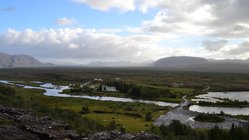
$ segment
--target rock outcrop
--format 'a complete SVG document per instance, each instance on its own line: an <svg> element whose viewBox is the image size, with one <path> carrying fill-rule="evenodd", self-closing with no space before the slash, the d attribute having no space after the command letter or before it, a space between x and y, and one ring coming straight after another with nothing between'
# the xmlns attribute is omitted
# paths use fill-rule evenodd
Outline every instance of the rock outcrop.
<svg viewBox="0 0 249 140"><path fill-rule="evenodd" d="M77 132L71 129L70 126L62 122L58 121L56 121L48 117L36 117L33 112L34 111L21 109L13 108L0 107L0 138L5 139L65 139L63 138L76 139L80 137L80 136Z"/></svg>
<svg viewBox="0 0 249 140"><path fill-rule="evenodd" d="M92 134L80 134L76 131L72 129L69 125L63 122L54 120L49 117L40 117L36 116L32 110L3 107L0 106L0 139L7 140L13 140L17 139L28 140L46 140L61 139L84 140L159 140L160 138L156 135L145 132L138 133L134 134L120 133L122 132L114 130L112 131L107 131L99 132Z"/></svg>
<svg viewBox="0 0 249 140"><path fill-rule="evenodd" d="M133 134L122 133L119 131L115 131L116 130L112 131L107 131L99 132L89 136L88 137L83 139L84 140L159 140L161 139L157 136L156 135L144 132Z"/></svg>

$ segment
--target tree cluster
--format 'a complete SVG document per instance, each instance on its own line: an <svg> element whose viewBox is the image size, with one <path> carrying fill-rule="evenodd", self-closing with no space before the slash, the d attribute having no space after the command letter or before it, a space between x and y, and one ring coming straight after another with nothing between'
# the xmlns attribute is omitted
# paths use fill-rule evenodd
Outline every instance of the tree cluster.
<svg viewBox="0 0 249 140"><path fill-rule="evenodd" d="M147 86L137 85L133 83L129 83L129 84L125 82L119 81L110 81L105 84L108 86L113 86L119 91L122 93L124 93L136 98L147 98L151 99L156 98L177 98L175 94L171 93L169 89L163 88L159 88Z"/></svg>

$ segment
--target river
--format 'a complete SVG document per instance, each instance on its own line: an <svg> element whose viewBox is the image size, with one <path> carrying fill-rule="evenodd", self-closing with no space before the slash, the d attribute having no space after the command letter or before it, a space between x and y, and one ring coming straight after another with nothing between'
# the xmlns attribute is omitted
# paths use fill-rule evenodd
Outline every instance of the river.
<svg viewBox="0 0 249 140"><path fill-rule="evenodd" d="M154 104L160 106L167 106L174 107L178 105L177 103L173 103L158 101L154 101L138 99L126 98L111 97L101 96L92 96L80 95L76 95L62 94L63 90L71 88L68 86L58 86L51 83L41 83L39 87L34 86L30 86L19 84L15 84L15 82L11 81L4 80L0 80L0 83L14 85L22 87L26 89L38 89L45 90L45 92L43 94L47 96L61 97L76 98L81 98L94 100L107 101L124 102L133 102L149 104Z"/></svg>

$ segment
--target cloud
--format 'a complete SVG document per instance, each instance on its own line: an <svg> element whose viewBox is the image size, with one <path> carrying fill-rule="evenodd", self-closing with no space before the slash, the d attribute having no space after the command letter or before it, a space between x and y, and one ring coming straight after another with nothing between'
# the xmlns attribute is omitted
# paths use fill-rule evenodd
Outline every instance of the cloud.
<svg viewBox="0 0 249 140"><path fill-rule="evenodd" d="M233 48L226 52L229 54L234 55L245 55L245 53L248 57L249 55L249 42L247 41L243 42L241 44L237 45L235 45L237 46Z"/></svg>
<svg viewBox="0 0 249 140"><path fill-rule="evenodd" d="M2 51L14 53L23 53L30 54L34 56L39 58L54 59L73 59L82 61L81 63L85 60L89 59L98 60L125 60L140 61L152 59L160 55L163 48L149 42L136 41L135 39L128 37L122 37L114 34L110 34L102 32L97 31L94 29L88 29L76 28L72 29L68 28L63 28L61 29L44 29L39 31L35 31L28 29L21 31L17 31L13 29L10 29L0 35L0 43L1 45L0 50Z"/></svg>
<svg viewBox="0 0 249 140"><path fill-rule="evenodd" d="M179 47L174 47L160 44L161 41L171 41L175 39L179 39L178 37L167 35L164 36L159 34L144 34L121 36L111 33L106 33L100 30L93 29L73 28L62 28L60 29L43 29L38 31L34 31L31 29L26 29L22 31L17 31L13 29L9 29L0 35L0 51L8 53L17 54L17 53L28 54L38 58L44 61L50 61L54 63L75 63L82 64L91 61L126 61L139 62L158 59L169 56L195 56L209 58L217 58L221 59L228 58L249 58L249 43L246 41L238 45L229 43L227 40L209 41L203 41L203 47L189 47L185 46Z"/></svg>
<svg viewBox="0 0 249 140"><path fill-rule="evenodd" d="M153 35L145 35L141 36L137 35L127 36L121 36L100 31L93 29L73 28L75 29L65 28L59 29L45 29L38 31L34 31L30 29L26 29L22 31L17 31L13 29L8 29L7 31L0 35L0 51L2 51L15 54L18 53L28 54L38 58L45 61L59 62L63 60L63 63L67 63L71 62L78 63L83 63L91 61L99 60L104 61L125 61L140 62L150 60L155 60L163 57L170 56L184 55L195 56L197 54L200 56L206 56L206 52L201 48L190 48L186 47L176 48L168 46L164 46L158 45L158 37L153 37ZM164 40L173 38L172 37L165 36L160 39Z"/></svg>
<svg viewBox="0 0 249 140"><path fill-rule="evenodd" d="M118 9L125 12L138 10L142 12L148 12L152 9L157 9L158 12L153 19L145 21L142 23L141 27L134 27L131 31L136 29L136 31L162 33L181 33L189 35L209 36L225 38L249 38L249 21L248 17L249 9L249 0L227 0L223 1L211 0L193 0L189 1L183 0L174 0L174 2L171 0L110 0L100 1L102 0L72 0L72 1L85 4L95 9L106 11L113 9Z"/></svg>
<svg viewBox="0 0 249 140"><path fill-rule="evenodd" d="M134 11L135 9L135 0L71 0L78 3L82 3L86 4L95 9L97 9L103 11L107 11L111 9L118 9L124 12L127 11Z"/></svg>
<svg viewBox="0 0 249 140"><path fill-rule="evenodd" d="M174 2L171 0L121 0L118 1L114 0L98 1L100 0L72 0L75 2L83 3L95 9L106 11L113 9L118 9L122 11L132 11L139 10L143 12L148 12L152 9L157 9L158 11L154 18L150 20L144 21L141 27L134 27L133 32L136 28L136 31L149 32L154 32L167 33L171 32L182 33L189 35L198 35L219 37L226 38L249 38L249 18L248 20L249 7L248 9L249 1L247 0L228 0L224 1L210 0L194 0L190 1L182 0L174 0Z"/></svg>
<svg viewBox="0 0 249 140"><path fill-rule="evenodd" d="M75 20L72 18L68 18L64 17L59 19L58 19L55 21L57 25L64 26L75 24Z"/></svg>
<svg viewBox="0 0 249 140"><path fill-rule="evenodd" d="M212 41L206 40L204 41L203 42L203 46L204 46L206 50L211 51L218 51L224 47L225 47L225 45L229 42L226 40Z"/></svg>
<svg viewBox="0 0 249 140"><path fill-rule="evenodd" d="M5 7L0 9L0 11L7 12L11 12L16 11L16 8L11 6L9 7Z"/></svg>

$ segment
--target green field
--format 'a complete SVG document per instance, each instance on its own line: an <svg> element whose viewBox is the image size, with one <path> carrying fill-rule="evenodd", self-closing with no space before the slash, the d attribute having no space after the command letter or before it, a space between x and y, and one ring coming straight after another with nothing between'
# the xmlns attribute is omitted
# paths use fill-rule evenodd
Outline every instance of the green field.
<svg viewBox="0 0 249 140"><path fill-rule="evenodd" d="M133 103L107 102L99 101L84 99L70 98L50 97L43 95L43 90L31 89L24 89L20 87L13 87L17 93L15 97L11 97L9 103L16 98L19 99L16 103L14 100L12 106L18 106L26 108L34 109L33 106L35 104L44 106L48 108L59 108L69 110L79 114L83 106L89 107L90 113L81 115L81 117L90 119L99 122L105 126L109 124L111 121L115 121L119 125L125 126L127 132L137 132L146 130L152 127L152 121L161 115L166 113L169 108L167 107L160 107L155 105L149 104ZM144 115L148 112L152 112L153 120L151 121L145 121ZM4 104L3 102L0 103Z"/></svg>
<svg viewBox="0 0 249 140"><path fill-rule="evenodd" d="M59 85L86 82L95 78L102 78L108 80L119 78L122 80L135 83L139 83L157 86L161 86L172 87L173 83L182 84L178 87L183 88L193 88L197 89L209 86L211 91L249 91L249 74L222 73L216 73L194 72L176 72L166 71L152 70L141 68L91 68L69 67L56 67L52 68L22 68L4 69L0 69L0 75L1 79L13 80L18 81L36 81L51 82L55 84L61 84Z"/></svg>

